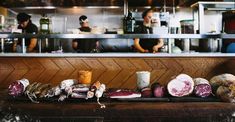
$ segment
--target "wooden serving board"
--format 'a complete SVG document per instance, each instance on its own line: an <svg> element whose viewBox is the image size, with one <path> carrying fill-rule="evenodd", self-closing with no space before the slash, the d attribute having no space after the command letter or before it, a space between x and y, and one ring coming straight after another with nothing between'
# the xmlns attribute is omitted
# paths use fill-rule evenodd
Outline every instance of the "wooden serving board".
<svg viewBox="0 0 235 122"><path fill-rule="evenodd" d="M154 98L135 98L106 98L104 97L100 98L100 101L103 102L111 102L115 101L120 102L221 102L221 100L215 97L210 97L204 98L189 96L187 97L172 97ZM58 101L58 97L54 97L50 98L41 98L37 100L40 102L50 102L54 103L67 102L95 102L98 100L95 98L88 99L78 98L67 98L63 101ZM14 101L18 102L22 101L27 102L31 102L29 98L25 96L21 96L17 97L8 96L7 99L9 101Z"/></svg>
<svg viewBox="0 0 235 122"><path fill-rule="evenodd" d="M190 97L169 97L170 101L173 102L221 102L221 100L215 97L210 97L204 98L198 97L194 97L188 96Z"/></svg>
<svg viewBox="0 0 235 122"><path fill-rule="evenodd" d="M131 102L170 102L170 99L168 98L117 98L116 100L120 101Z"/></svg>
<svg viewBox="0 0 235 122"><path fill-rule="evenodd" d="M53 97L49 98L40 98L36 100L43 103L45 102L46 103L57 103L70 102L68 103L72 102L70 103L79 102L95 102L98 100L95 98L88 99L80 98L67 98L63 101L58 101L59 98L57 97ZM22 102L31 102L31 101L28 97L24 96L15 97L9 96L5 99L9 101ZM105 102L107 101L108 103L110 100L106 98L100 98L100 101L102 102L106 101Z"/></svg>

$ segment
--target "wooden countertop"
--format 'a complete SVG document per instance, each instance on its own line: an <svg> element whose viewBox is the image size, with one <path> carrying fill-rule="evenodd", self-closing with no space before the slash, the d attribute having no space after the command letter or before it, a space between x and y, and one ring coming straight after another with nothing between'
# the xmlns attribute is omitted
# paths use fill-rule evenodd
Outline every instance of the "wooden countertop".
<svg viewBox="0 0 235 122"><path fill-rule="evenodd" d="M234 121L235 117L235 104L230 103L218 102L124 102L116 102L110 101L104 102L107 108L101 109L100 106L95 102L59 102L42 102L38 104L32 103L29 101L19 101L10 99L7 99L6 95L1 95L1 99L0 106L6 108L10 108L13 110L22 111L30 115L34 118L39 119L43 121L72 121L76 120L87 121L121 121L119 122L128 121L156 121L162 122L169 121L180 122L185 121L196 122L209 121L217 122L225 121Z"/></svg>

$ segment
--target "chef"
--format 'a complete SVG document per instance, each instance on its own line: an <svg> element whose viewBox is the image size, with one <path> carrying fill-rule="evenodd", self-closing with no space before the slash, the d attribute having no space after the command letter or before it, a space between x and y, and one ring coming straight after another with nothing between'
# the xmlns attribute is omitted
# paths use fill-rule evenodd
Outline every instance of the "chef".
<svg viewBox="0 0 235 122"><path fill-rule="evenodd" d="M31 16L25 13L20 13L17 15L17 19L19 26L18 24L18 29L22 29L22 33L38 34L36 33L38 33L38 29L36 25L32 23L31 18L30 20ZM26 52L36 52L37 44L37 39L35 38L25 38L25 42ZM13 51L16 52L22 52L22 39L20 39L15 42L14 41L13 47Z"/></svg>
<svg viewBox="0 0 235 122"><path fill-rule="evenodd" d="M142 53L146 53L151 52L149 53L154 53L158 52L160 48L164 45L163 40L164 39L143 39L135 38L134 41L134 46L137 51ZM151 24L153 15L153 11L152 9L148 9L142 13L143 23L144 24L140 25L136 30L135 28L135 33L142 34L152 34L153 32L153 28L152 30Z"/></svg>
<svg viewBox="0 0 235 122"><path fill-rule="evenodd" d="M99 52L98 48L99 44L99 41L92 39L74 39L72 43L72 48L76 51L80 53L88 53L93 52L91 53L98 52ZM83 15L79 17L79 20L81 27L78 29L82 32L89 32L87 33L91 32L92 28L89 27L89 22L87 16Z"/></svg>

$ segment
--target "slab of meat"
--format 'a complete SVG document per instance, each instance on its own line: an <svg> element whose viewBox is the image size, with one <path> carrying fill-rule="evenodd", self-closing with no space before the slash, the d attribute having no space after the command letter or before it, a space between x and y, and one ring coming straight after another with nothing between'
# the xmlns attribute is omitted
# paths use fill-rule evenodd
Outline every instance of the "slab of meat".
<svg viewBox="0 0 235 122"><path fill-rule="evenodd" d="M189 76L185 74L181 74L179 75L174 79L169 82L167 86L167 89L170 95L177 97L181 97L186 96L192 93L193 92L194 84L193 79Z"/></svg>
<svg viewBox="0 0 235 122"><path fill-rule="evenodd" d="M194 81L195 85L194 89L194 93L196 96L203 97L208 97L212 92L211 86L207 80L203 78L195 78Z"/></svg>
<svg viewBox="0 0 235 122"><path fill-rule="evenodd" d="M216 93L216 92L219 86L225 86L227 87L231 85L231 84L235 84L235 76L231 74L226 73L224 74L218 75L213 77L210 79L210 83L212 88L212 91L215 95Z"/></svg>
<svg viewBox="0 0 235 122"><path fill-rule="evenodd" d="M132 91L130 90L124 90L118 89L120 90L111 91L106 93L106 96L110 98L136 98L141 97L141 93Z"/></svg>
<svg viewBox="0 0 235 122"><path fill-rule="evenodd" d="M220 98L222 101L227 102L235 103L235 85L230 85L229 87L223 86L219 86L216 92L216 96Z"/></svg>
<svg viewBox="0 0 235 122"><path fill-rule="evenodd" d="M195 86L194 90L194 94L197 96L202 97L206 97L210 96L212 92L211 87L210 85L206 84L200 84L196 86Z"/></svg>
<svg viewBox="0 0 235 122"><path fill-rule="evenodd" d="M8 88L9 95L13 96L16 97L14 96L19 96L23 94L26 88L29 84L29 81L26 79L20 79L22 80L18 80L11 83Z"/></svg>

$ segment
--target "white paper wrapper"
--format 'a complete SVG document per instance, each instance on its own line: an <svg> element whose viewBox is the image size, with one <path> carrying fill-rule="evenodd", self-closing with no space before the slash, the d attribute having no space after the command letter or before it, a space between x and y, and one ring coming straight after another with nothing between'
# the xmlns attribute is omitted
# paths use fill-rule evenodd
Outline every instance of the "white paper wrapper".
<svg viewBox="0 0 235 122"><path fill-rule="evenodd" d="M26 88L29 84L29 80L24 78L18 81L23 84L24 88L24 92Z"/></svg>
<svg viewBox="0 0 235 122"><path fill-rule="evenodd" d="M149 86L150 82L150 72L148 71L140 71L136 72L137 76L137 85L138 89L142 89Z"/></svg>

